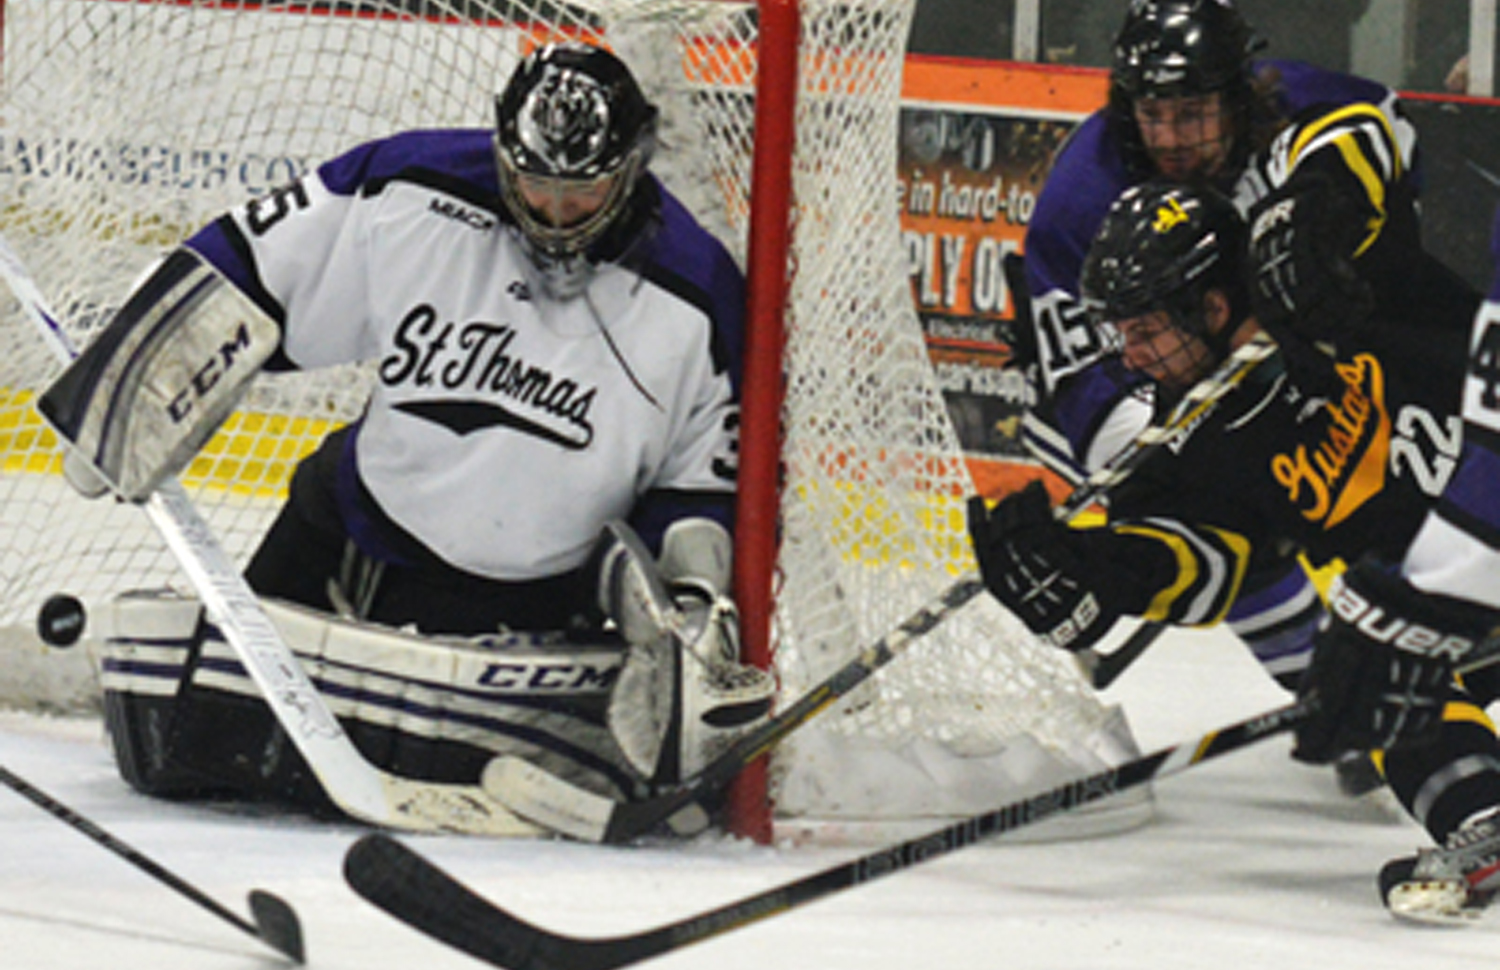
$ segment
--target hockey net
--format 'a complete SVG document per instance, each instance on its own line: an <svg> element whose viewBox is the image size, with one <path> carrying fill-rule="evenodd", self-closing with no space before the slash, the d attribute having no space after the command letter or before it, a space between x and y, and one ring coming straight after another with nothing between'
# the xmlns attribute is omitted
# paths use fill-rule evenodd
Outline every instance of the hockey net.
<svg viewBox="0 0 1500 970"><path fill-rule="evenodd" d="M490 125L493 93L529 45L558 36L605 42L627 58L665 114L657 171L742 261L747 257L759 24L756 5L718 0L592 0L574 5L525 0L357 0L352 4L107 0L4 0L3 106L0 120L0 226L76 338L84 342L156 256L225 209L288 181L360 141L410 128ZM787 274L779 528L769 649L787 697L799 694L974 567L964 530L963 499L972 489L912 307L894 192L901 65L912 0L803 0L794 54L795 149L790 159L791 251L772 258ZM1121 727L1061 656L1036 644L997 606L983 598L928 636L836 710L824 714L782 746L770 773L771 797L788 818L928 817L973 812L1121 758ZM0 621L13 636L3 701L68 708L87 702L90 689L58 673L59 655L22 638L44 597L65 590L93 605L125 589L185 583L138 509L77 499L61 482L59 451L31 404L56 367L13 304L0 322ZM358 369L260 379L246 403L182 477L230 553L244 562L276 510L295 461L361 408L368 375Z"/></svg>

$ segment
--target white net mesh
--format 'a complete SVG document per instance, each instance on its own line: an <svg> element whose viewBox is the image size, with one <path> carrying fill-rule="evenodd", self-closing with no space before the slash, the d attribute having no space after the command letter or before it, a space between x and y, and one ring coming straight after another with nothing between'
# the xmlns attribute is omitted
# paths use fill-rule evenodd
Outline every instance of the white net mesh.
<svg viewBox="0 0 1500 970"><path fill-rule="evenodd" d="M226 208L286 181L361 140L413 127L489 125L492 94L529 42L557 33L602 37L630 62L665 113L658 171L740 258L746 249L757 18L752 4L695 0L594 0L586 5L378 0L330 10L182 0L6 0L0 152L0 225L79 340L105 316L154 257ZM901 63L912 0L812 1L804 4L794 174L794 274L787 326L783 536L775 624L776 657L785 690L797 693L887 631L971 565L961 501L972 489L925 351L906 281L894 192ZM798 734L774 773L784 808L805 812L870 812L853 791L877 788L832 753L853 747L907 755L920 772L899 785L935 788L946 756L995 759L1023 750L1027 759L1090 763L1108 716L1066 661L1028 641L997 607L978 602L917 646L846 705ZM0 625L27 624L43 597L65 589L94 602L123 589L180 582L170 557L136 509L78 500L61 484L57 447L30 407L33 394L56 369L12 306L0 321ZM232 554L244 560L273 515L291 468L331 427L357 413L366 387L361 371L260 380L251 398L183 477Z"/></svg>

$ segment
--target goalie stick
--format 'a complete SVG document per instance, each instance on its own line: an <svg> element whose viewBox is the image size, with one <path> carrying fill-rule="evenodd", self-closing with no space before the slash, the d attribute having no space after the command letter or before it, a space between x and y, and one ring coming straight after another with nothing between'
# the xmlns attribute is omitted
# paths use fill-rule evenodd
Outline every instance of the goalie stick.
<svg viewBox="0 0 1500 970"><path fill-rule="evenodd" d="M695 777L664 793L639 800L621 802L583 789L516 756L499 756L486 767L484 787L518 815L560 833L588 842L622 843L634 839L727 785L739 772L785 737L895 659L914 641L933 629L986 589L979 577L963 577L791 704L740 737ZM1217 370L1194 386L1162 424L1145 428L1132 443L1086 479L1055 511L1060 520L1070 520L1131 474L1160 447L1192 432L1210 410L1278 348L1264 331L1234 351ZM1149 640L1137 646L1143 651Z"/></svg>
<svg viewBox="0 0 1500 970"><path fill-rule="evenodd" d="M297 964L305 963L305 949L299 920L294 910L279 897L259 889L250 891L248 899L253 921L248 920L224 906L147 856L4 767L0 765L0 781L44 810L205 909L284 955Z"/></svg>
<svg viewBox="0 0 1500 970"><path fill-rule="evenodd" d="M1294 703L942 828L938 830L698 914L637 933L601 938L578 937L551 931L525 921L481 897L416 852L392 838L376 833L359 838L345 855L345 878L357 894L409 926L469 955L504 970L608 970L660 956L892 874L1123 791L1184 771L1195 765L1295 728L1308 716L1310 708Z"/></svg>
<svg viewBox="0 0 1500 970"><path fill-rule="evenodd" d="M383 772L365 760L336 720L202 516L178 481L168 480L142 506L275 715L332 800L349 816L368 823L415 831L448 831L492 835L537 835L541 830L519 819L478 786L420 782ZM0 273L48 348L65 364L78 353L27 269L4 236L0 234Z"/></svg>

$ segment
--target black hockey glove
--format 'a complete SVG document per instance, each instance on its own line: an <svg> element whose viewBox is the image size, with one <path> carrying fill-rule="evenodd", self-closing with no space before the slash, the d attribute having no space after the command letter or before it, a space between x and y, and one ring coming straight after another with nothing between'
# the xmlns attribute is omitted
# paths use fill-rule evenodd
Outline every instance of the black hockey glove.
<svg viewBox="0 0 1500 970"><path fill-rule="evenodd" d="M1334 341L1353 332L1373 309L1373 296L1369 284L1358 275L1353 258L1365 231L1363 213L1346 191L1338 188L1325 176L1306 172L1256 204L1250 213L1249 268L1252 275L1251 306L1258 321L1279 338L1289 333L1313 342Z"/></svg>
<svg viewBox="0 0 1500 970"><path fill-rule="evenodd" d="M984 582L992 594L1044 642L1073 651L1084 650L1100 640L1123 612L1107 591L1110 577L1089 566L1088 536L1054 519L1049 498L1041 482L1033 481L1024 490L1009 496L989 511L980 497L969 500L968 525Z"/></svg>
<svg viewBox="0 0 1500 970"><path fill-rule="evenodd" d="M1426 595L1372 562L1365 560L1334 581L1329 598L1329 613L1314 640L1314 657L1299 686L1299 699L1315 701L1312 716L1297 732L1293 757L1311 763L1329 763L1345 752L1431 744L1441 729L1443 711L1452 690L1453 670L1485 639L1496 619L1489 611L1445 597Z"/></svg>

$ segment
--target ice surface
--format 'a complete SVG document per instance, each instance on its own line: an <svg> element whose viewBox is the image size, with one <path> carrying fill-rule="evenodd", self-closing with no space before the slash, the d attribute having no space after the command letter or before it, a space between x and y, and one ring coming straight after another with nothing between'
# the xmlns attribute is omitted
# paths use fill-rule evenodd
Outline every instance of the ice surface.
<svg viewBox="0 0 1500 970"><path fill-rule="evenodd" d="M1291 763L1282 737L1159 783L1156 821L1127 833L1076 842L979 846L661 958L651 966L727 970L894 970L1074 968L1341 970L1493 968L1500 953L1500 917L1463 929L1418 929L1393 922L1376 898L1373 876L1386 858L1413 850L1425 836L1383 796L1353 801L1338 795L1330 773ZM135 796L117 779L97 721L0 716L0 762L233 909L247 914L246 892L263 888L286 899L301 915L312 967L336 970L460 970L481 964L411 932L356 897L340 878L341 855L361 830L290 817L248 817L206 807L168 804ZM0 789L0 966L9 970L240 970L279 964L274 953L7 790ZM547 927L578 934L629 932L694 913L844 860L871 847L815 845L760 847L724 838L622 849L553 842L506 842L422 836L410 842L490 898ZM1177 635L1162 641L1106 695L1124 706L1148 751L1286 702L1285 698L1237 648L1212 635Z"/></svg>

